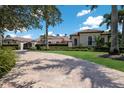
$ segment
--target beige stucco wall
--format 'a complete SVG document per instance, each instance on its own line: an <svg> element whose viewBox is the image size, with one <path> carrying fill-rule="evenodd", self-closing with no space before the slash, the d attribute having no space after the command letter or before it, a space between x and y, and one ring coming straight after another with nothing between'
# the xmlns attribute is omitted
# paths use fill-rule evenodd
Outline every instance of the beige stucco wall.
<svg viewBox="0 0 124 93"><path fill-rule="evenodd" d="M95 38L96 36L100 36L100 33L81 33L80 36L80 44L83 46L89 46L88 43L88 37L91 36L92 36L92 46L95 46Z"/></svg>
<svg viewBox="0 0 124 93"><path fill-rule="evenodd" d="M81 45L80 44L79 40L80 42L79 37L80 36L72 36L71 38L72 42L72 46L76 47L74 44L74 39L77 39L77 46Z"/></svg>
<svg viewBox="0 0 124 93"><path fill-rule="evenodd" d="M7 39L5 39L3 43L4 44L8 44L9 41L9 44L19 44L20 42L15 40Z"/></svg>
<svg viewBox="0 0 124 93"><path fill-rule="evenodd" d="M101 33L80 33L79 36L72 36L71 38L73 47L74 45L75 47L74 43L74 39L77 38L77 44L78 42L77 46L89 46L88 44L88 37L91 36L92 36L92 45L89 45L91 46L95 46L96 45L95 42L95 37L100 36L103 38L104 38L105 42L108 42L108 35L101 35Z"/></svg>
<svg viewBox="0 0 124 93"><path fill-rule="evenodd" d="M102 38L104 38L105 42L108 42L108 35L101 35Z"/></svg>

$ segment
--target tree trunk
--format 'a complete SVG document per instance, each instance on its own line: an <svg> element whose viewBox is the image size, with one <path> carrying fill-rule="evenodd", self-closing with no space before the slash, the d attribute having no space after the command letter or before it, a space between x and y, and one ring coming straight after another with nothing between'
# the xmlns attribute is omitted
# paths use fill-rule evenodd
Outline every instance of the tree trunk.
<svg viewBox="0 0 124 93"><path fill-rule="evenodd" d="M1 34L0 36L0 48L2 46L3 40L3 36Z"/></svg>
<svg viewBox="0 0 124 93"><path fill-rule="evenodd" d="M122 29L122 46L124 49L124 18L123 16L123 20Z"/></svg>
<svg viewBox="0 0 124 93"><path fill-rule="evenodd" d="M117 6L116 5L112 5L112 9L111 20L111 41L110 54L115 55L120 54L119 50L118 39L118 34L117 36L118 28L118 15Z"/></svg>
<svg viewBox="0 0 124 93"><path fill-rule="evenodd" d="M46 43L45 41L46 45L46 49L49 49L48 38L48 24L46 20L46 32L45 39Z"/></svg>

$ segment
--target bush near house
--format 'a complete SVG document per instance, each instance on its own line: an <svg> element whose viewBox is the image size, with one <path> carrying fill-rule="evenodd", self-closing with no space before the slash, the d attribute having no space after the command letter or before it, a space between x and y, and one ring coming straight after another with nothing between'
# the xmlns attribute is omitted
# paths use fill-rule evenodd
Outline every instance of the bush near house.
<svg viewBox="0 0 124 93"><path fill-rule="evenodd" d="M111 48L105 47L94 47L93 51L98 52L108 52L110 49ZM124 53L124 48L119 48L120 52L123 53Z"/></svg>
<svg viewBox="0 0 124 93"><path fill-rule="evenodd" d="M49 47L50 48L46 50L53 51L59 50L64 51L88 51L88 48L86 47L73 47L71 48L67 46L69 45L65 44L50 44ZM34 47L32 47L28 50L36 50L45 51L46 49L45 45L42 45L38 44Z"/></svg>
<svg viewBox="0 0 124 93"><path fill-rule="evenodd" d="M4 44L3 43L2 48L8 48L13 50L17 50L21 48L19 48L19 45L15 44Z"/></svg>
<svg viewBox="0 0 124 93"><path fill-rule="evenodd" d="M51 44L49 45L49 49L47 49L49 51L88 51L101 52L108 52L110 50L109 47L110 44L108 43L109 44L104 44L104 46L100 47L95 46L97 47L86 47L82 46L81 48L81 46L77 47L68 47L68 45L66 44ZM32 47L28 50L37 51L46 51L46 47L44 46L46 45L42 45L38 44L34 47ZM120 52L123 53L124 53L124 48L120 48Z"/></svg>
<svg viewBox="0 0 124 93"><path fill-rule="evenodd" d="M4 75L9 71L13 68L11 67L14 67L16 62L16 57L15 52L10 49L6 48L7 49L2 49L1 47L0 52L0 78Z"/></svg>

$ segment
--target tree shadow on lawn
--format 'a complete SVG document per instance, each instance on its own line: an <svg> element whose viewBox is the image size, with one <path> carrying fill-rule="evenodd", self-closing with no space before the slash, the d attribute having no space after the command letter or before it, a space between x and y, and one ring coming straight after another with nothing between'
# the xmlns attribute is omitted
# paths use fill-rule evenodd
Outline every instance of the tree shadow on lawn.
<svg viewBox="0 0 124 93"><path fill-rule="evenodd" d="M116 60L124 61L124 55L112 55L108 54L104 54L102 55L98 55L98 57L107 58L113 59Z"/></svg>
<svg viewBox="0 0 124 93"><path fill-rule="evenodd" d="M108 79L110 78L106 76L105 72L100 71L98 67L100 65L94 64L93 64L84 60L83 62L78 60L68 59L61 60L47 59L52 62L56 62L59 64L49 65L49 64L45 66L38 66L33 68L34 70L38 70L38 71L42 70L51 69L56 69L64 67L64 68L66 71L65 75L66 73L67 75L71 73L72 70L78 68L76 67L81 67L81 72L82 70L81 74L82 78L81 76L81 81L82 81L87 78L90 78L92 85L93 88L100 88L98 87L102 88L106 87L111 88L115 88L124 87L124 85L115 83L113 83L111 79Z"/></svg>

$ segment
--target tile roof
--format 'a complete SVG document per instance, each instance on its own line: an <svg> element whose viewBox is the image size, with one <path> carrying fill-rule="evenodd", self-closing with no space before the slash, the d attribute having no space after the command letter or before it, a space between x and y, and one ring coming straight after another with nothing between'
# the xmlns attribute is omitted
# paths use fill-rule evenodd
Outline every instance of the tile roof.
<svg viewBox="0 0 124 93"><path fill-rule="evenodd" d="M48 36L48 40L51 41L55 41L62 42L62 41L66 42L70 41L69 37L61 36ZM44 41L45 37L44 39L44 36L41 37L37 39L38 43L40 41Z"/></svg>
<svg viewBox="0 0 124 93"><path fill-rule="evenodd" d="M69 36L77 36L81 33L103 33L105 31L93 29L85 29L87 30L83 30L72 34Z"/></svg>
<svg viewBox="0 0 124 93"><path fill-rule="evenodd" d="M83 30L78 33L103 33L105 31L93 29L85 29L87 30Z"/></svg>
<svg viewBox="0 0 124 93"><path fill-rule="evenodd" d="M8 38L4 38L7 40L9 40L9 39L18 41L23 42L31 42L33 40L31 38L27 38L19 37L12 37Z"/></svg>

